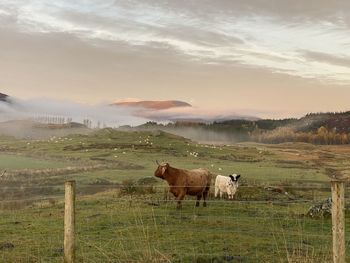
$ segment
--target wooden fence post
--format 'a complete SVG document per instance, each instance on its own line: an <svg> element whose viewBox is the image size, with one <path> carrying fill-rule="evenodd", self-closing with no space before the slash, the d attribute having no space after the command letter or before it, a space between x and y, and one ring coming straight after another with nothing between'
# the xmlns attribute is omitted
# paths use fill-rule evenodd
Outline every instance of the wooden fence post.
<svg viewBox="0 0 350 263"><path fill-rule="evenodd" d="M333 263L345 263L345 218L344 213L345 205L344 194L345 190L344 185L345 185L343 181L331 181L332 199L332 221L333 243Z"/></svg>
<svg viewBox="0 0 350 263"><path fill-rule="evenodd" d="M64 263L75 263L75 185L76 187L75 181L66 181L65 184L65 201L64 224Z"/></svg>

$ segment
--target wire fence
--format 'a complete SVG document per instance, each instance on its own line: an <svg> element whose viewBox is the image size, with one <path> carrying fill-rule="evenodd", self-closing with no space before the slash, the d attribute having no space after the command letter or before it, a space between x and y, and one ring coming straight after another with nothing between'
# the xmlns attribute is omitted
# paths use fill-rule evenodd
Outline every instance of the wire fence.
<svg viewBox="0 0 350 263"><path fill-rule="evenodd" d="M77 262L317 262L332 262L332 223L326 199L331 196L330 186L326 184L293 186L289 185L241 185L236 193L235 200L215 199L212 192L207 201L208 207L195 207L195 198L187 196L183 202L182 210L177 210L175 202L166 185L149 185L132 183L125 184L77 185L76 218L76 252ZM62 262L63 252L64 185L39 186L12 186L0 186L0 193L3 197L0 202L0 262ZM308 214L310 207L316 204L316 208L322 212L314 218ZM346 246L350 246L350 239L346 238ZM346 218L346 222L350 224L350 219ZM346 205L350 201L346 197ZM346 236L350 237L347 229Z"/></svg>

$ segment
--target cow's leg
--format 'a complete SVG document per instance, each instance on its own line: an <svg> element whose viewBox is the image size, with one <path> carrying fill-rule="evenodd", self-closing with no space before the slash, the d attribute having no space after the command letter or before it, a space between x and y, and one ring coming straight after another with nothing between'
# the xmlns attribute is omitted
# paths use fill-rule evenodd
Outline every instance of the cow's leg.
<svg viewBox="0 0 350 263"><path fill-rule="evenodd" d="M185 192L180 192L177 196L176 198L177 202L177 209L181 209L182 207L181 201L183 200L186 194Z"/></svg>
<svg viewBox="0 0 350 263"><path fill-rule="evenodd" d="M223 195L223 193L220 189L220 199L222 199Z"/></svg>
<svg viewBox="0 0 350 263"><path fill-rule="evenodd" d="M206 207L207 206L206 201L207 197L209 193L210 188L208 187L206 187L205 191L203 193L203 207Z"/></svg>
<svg viewBox="0 0 350 263"><path fill-rule="evenodd" d="M199 207L201 198L202 198L202 194L198 195L197 196L196 207Z"/></svg>

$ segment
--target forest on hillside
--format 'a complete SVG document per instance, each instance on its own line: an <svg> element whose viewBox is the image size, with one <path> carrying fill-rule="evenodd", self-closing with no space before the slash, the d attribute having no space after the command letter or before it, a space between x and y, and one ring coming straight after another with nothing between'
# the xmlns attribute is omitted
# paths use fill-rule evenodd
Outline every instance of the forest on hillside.
<svg viewBox="0 0 350 263"><path fill-rule="evenodd" d="M237 142L244 141L251 141L265 143L302 142L316 144L333 145L350 144L350 112L342 112L340 113L315 113L309 114L299 119L292 118L276 120L270 119L265 119L252 121L248 120L231 120L209 123L190 121L178 121L173 123L163 124L159 124L155 122L149 122L138 127L141 129L160 129L165 131L178 133L185 136L185 131L191 130L191 134L202 134L206 132L212 135L208 137L216 138L220 135L224 136L227 141L233 141Z"/></svg>

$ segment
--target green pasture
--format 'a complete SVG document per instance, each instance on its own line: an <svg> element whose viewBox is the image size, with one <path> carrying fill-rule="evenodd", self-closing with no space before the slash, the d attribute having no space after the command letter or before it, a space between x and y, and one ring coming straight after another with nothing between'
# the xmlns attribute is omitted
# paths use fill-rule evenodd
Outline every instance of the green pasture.
<svg viewBox="0 0 350 263"><path fill-rule="evenodd" d="M261 203L211 200L208 207L195 208L193 199L186 200L181 211L176 210L173 202L166 202L161 199L161 192L150 195L122 195L116 191L110 191L92 196L79 197L77 204L77 262L222 262L316 262L329 262L331 253L331 218L312 219L303 216L310 204ZM0 262L62 262L63 226L63 200L59 199L55 202L41 201L19 211L7 210L3 212L0 221L1 232L0 243L13 243L15 248L3 250L0 256Z"/></svg>
<svg viewBox="0 0 350 263"><path fill-rule="evenodd" d="M298 144L265 145L249 143L218 146L198 143L163 132L122 132L104 128L90 135L73 135L42 140L22 140L0 136L0 169L9 171L0 180L0 262L62 262L63 230L63 185L66 180L76 180L78 189L77 216L77 252L78 262L317 262L329 262L331 253L331 223L329 218L310 219L304 215L312 204L330 196L329 180L325 168L344 169L350 165L350 147L345 146L333 147ZM169 162L172 166L189 169L201 167L207 168L213 173L226 175L237 172L243 176L235 201L214 200L212 188L208 208L195 208L193 198L187 198L181 211L176 210L174 202L166 193L166 183L153 177L156 160ZM143 185L144 181L151 181L151 185ZM347 227L350 222L347 216Z"/></svg>
<svg viewBox="0 0 350 263"><path fill-rule="evenodd" d="M12 155L0 154L0 169L2 170L6 169L7 170L28 169L38 169L57 168L61 168L65 166L65 163L59 161L47 160L42 160L34 158L20 156L16 155Z"/></svg>

